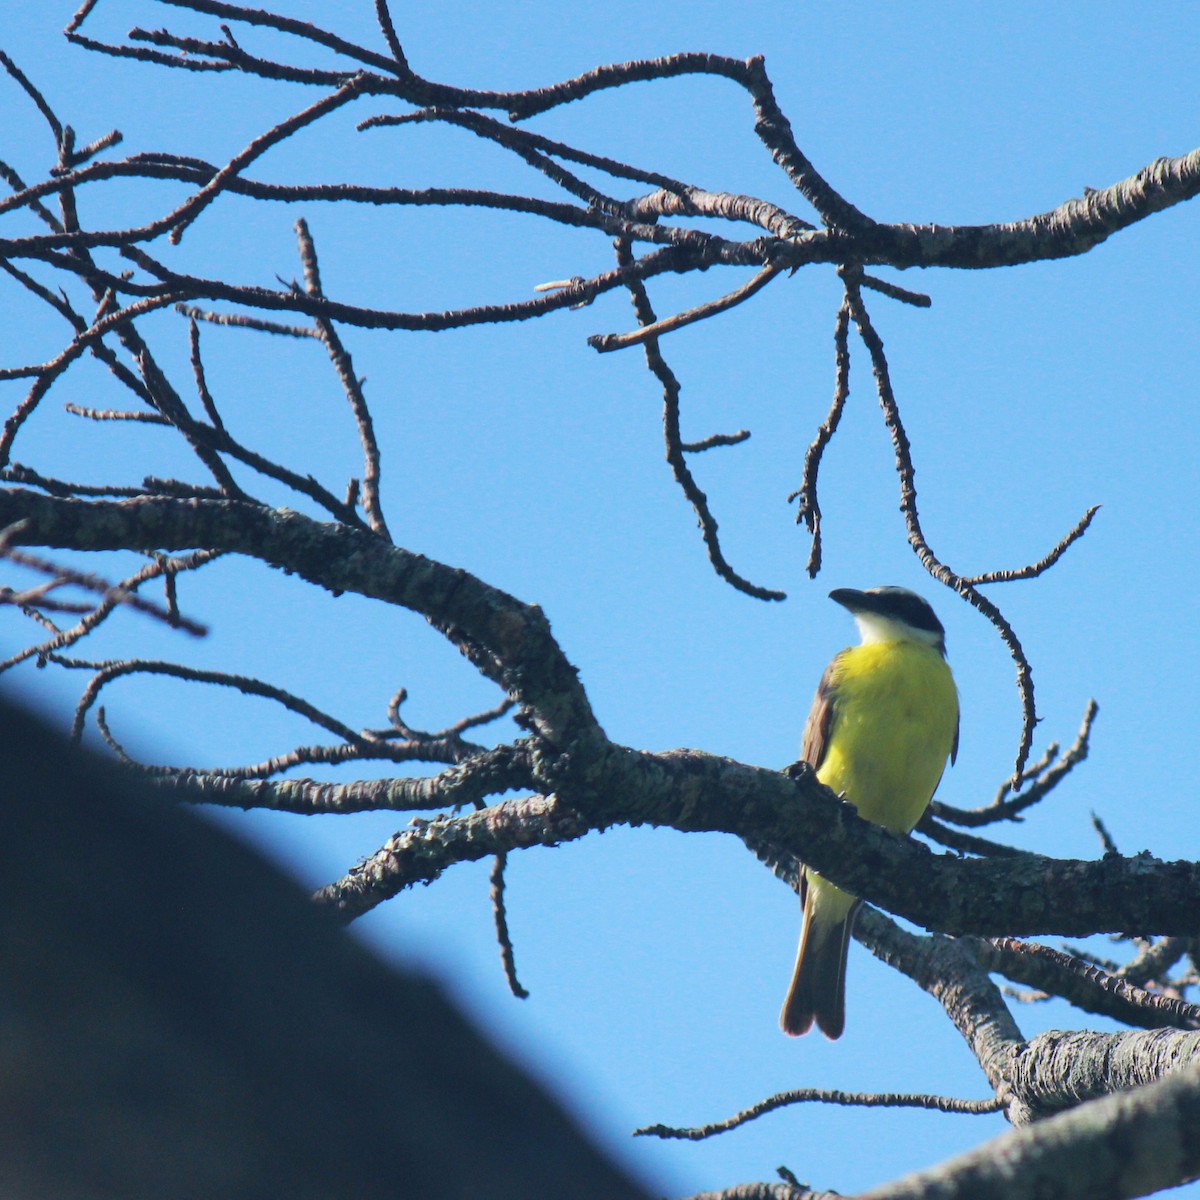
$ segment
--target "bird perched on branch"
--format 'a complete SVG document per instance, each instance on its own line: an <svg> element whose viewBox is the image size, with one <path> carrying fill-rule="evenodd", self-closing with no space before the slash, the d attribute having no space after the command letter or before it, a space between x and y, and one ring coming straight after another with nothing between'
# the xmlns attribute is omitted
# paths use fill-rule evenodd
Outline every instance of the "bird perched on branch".
<svg viewBox="0 0 1200 1200"><path fill-rule="evenodd" d="M888 586L865 590L836 589L829 596L853 614L862 643L838 652L823 674L804 731L800 757L814 768L818 779L856 807L860 816L897 833L909 833L927 808L949 759L953 763L958 747L959 712L956 688L945 656L944 628L925 599L904 588ZM806 1033L814 1023L831 1039L839 1038L844 1029L844 980L849 935L859 900L805 867L802 873L803 926L792 982L780 1016L782 1030L793 1037Z"/></svg>

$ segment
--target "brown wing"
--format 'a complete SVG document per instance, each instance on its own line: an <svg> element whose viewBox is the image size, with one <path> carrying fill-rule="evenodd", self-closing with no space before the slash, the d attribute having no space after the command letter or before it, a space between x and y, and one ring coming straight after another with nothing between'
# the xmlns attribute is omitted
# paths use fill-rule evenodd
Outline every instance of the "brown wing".
<svg viewBox="0 0 1200 1200"><path fill-rule="evenodd" d="M830 662L819 682L803 732L801 746L801 760L810 764L815 771L822 765L836 713L836 700L833 684L833 677L840 658L840 654Z"/></svg>
<svg viewBox="0 0 1200 1200"><path fill-rule="evenodd" d="M959 755L959 729L962 724L962 714L960 713L954 717L954 739L950 746L950 766L954 767L954 761ZM937 781L934 787L934 796L936 796L938 788L942 787L942 781L946 776L946 764L942 763L942 774L937 776Z"/></svg>
<svg viewBox="0 0 1200 1200"><path fill-rule="evenodd" d="M949 759L950 764L954 765L959 747L959 743L961 720L961 711L956 711L956 724ZM943 770L934 789L934 795L939 787L944 776L944 766Z"/></svg>

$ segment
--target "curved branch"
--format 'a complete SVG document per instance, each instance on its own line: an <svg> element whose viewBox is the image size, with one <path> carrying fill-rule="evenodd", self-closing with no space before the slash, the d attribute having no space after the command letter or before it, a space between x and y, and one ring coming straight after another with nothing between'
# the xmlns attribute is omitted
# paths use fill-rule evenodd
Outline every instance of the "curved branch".
<svg viewBox="0 0 1200 1200"><path fill-rule="evenodd" d="M503 971L511 994L518 999L527 999L531 993L520 983L516 972L515 953L508 927L505 899L507 852L501 851L495 857L489 881L494 923Z"/></svg>
<svg viewBox="0 0 1200 1200"><path fill-rule="evenodd" d="M815 578L819 572L822 560L821 512L817 492L818 475L824 452L837 429L849 395L850 352L848 339L850 315L850 307L844 299L836 316L834 335L835 363L835 385L833 399L827 415L806 451L800 487L788 496L788 503L798 501L796 523L806 525L812 539L806 570L810 578Z"/></svg>
<svg viewBox="0 0 1200 1200"><path fill-rule="evenodd" d="M274 700L289 710L340 737L347 743L358 746L370 740L293 694L254 678L223 672L201 670L169 662L135 659L95 664L95 674L86 687L77 705L70 733L72 740L79 739L88 712L106 686L118 678L133 674L154 674L232 688L246 694Z"/></svg>
<svg viewBox="0 0 1200 1200"><path fill-rule="evenodd" d="M1018 856L1027 852L1008 845L980 837L963 833L959 830L943 824L927 809L914 828L914 832L919 832L938 844L965 854L977 855L982 857L1001 856L1007 857Z"/></svg>
<svg viewBox="0 0 1200 1200"><path fill-rule="evenodd" d="M786 598L785 593L756 585L737 573L728 562L720 545L717 522L709 507L707 497L697 484L687 464L680 428L679 381L661 354L656 336L644 342L644 352L647 366L663 388L663 425L667 459L676 480L696 514L712 566L718 575L736 589L758 599L778 601ZM627 283L637 320L642 327L652 327L657 321L647 293L640 280L629 279ZM616 245L618 263L623 267L631 263L628 243L618 238Z"/></svg>
<svg viewBox="0 0 1200 1200"><path fill-rule="evenodd" d="M1046 757L1031 770L1023 773L1021 783L1031 783L1026 791L1010 798L1011 780L1002 785L991 804L972 809L963 809L935 800L929 808L934 817L957 826L973 828L1004 820L1016 820L1021 812L1039 802L1071 772L1075 766L1086 759L1089 750L1091 727L1098 713L1098 703L1093 699L1088 701L1079 731L1072 745L1054 761L1051 757L1052 746Z"/></svg>
<svg viewBox="0 0 1200 1200"><path fill-rule="evenodd" d="M845 286L846 304L870 356L878 395L893 444L901 491L900 506L906 525L909 542L922 565L932 577L955 591L993 624L1013 659L1017 669L1017 683L1022 709L1022 728L1012 776L1014 786L1020 781L1029 753L1037 720L1032 672L1028 659L1013 629L996 605L938 558L929 545L921 528L911 450L892 387L882 340L873 325L862 299L858 268L841 271Z"/></svg>
<svg viewBox="0 0 1200 1200"><path fill-rule="evenodd" d="M432 881L451 865L501 855L512 849L559 845L585 835L593 827L554 796L539 795L508 801L465 815L414 821L408 829L398 832L380 849L352 869L345 877L319 890L313 899L345 922L352 921L409 886Z"/></svg>
<svg viewBox="0 0 1200 1200"><path fill-rule="evenodd" d="M470 574L387 544L369 532L317 521L287 509L276 510L236 501L147 497L111 502L43 496L20 489L0 489L0 528L27 517L31 523L13 535L13 543L84 549L182 549L196 546L245 554L287 569L315 584L336 592L351 591L422 613L479 668L527 706L533 728L554 745L597 737L598 727L575 671L556 644L543 613Z"/></svg>
<svg viewBox="0 0 1200 1200"><path fill-rule="evenodd" d="M974 586L1035 578L1055 564L1067 549L1087 531L1095 515L1099 511L1100 505L1094 505L1088 509L1080 520L1046 556L1037 562L1021 568L1000 570L964 578L965 582Z"/></svg>
<svg viewBox="0 0 1200 1200"><path fill-rule="evenodd" d="M855 937L882 961L905 974L937 1000L969 1046L1011 1122L1019 1125L1030 1119L1030 1108L1023 1097L1011 1087L1011 1058L1023 1044L1023 1038L1000 991L988 977L986 970L961 939L912 935L882 913L868 906L861 911L855 926Z"/></svg>

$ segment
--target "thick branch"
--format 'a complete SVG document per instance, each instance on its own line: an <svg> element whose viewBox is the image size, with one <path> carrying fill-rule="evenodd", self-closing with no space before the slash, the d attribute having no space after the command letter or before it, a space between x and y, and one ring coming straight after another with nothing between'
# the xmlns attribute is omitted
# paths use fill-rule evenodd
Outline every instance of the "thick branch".
<svg viewBox="0 0 1200 1200"><path fill-rule="evenodd" d="M352 921L413 883L429 883L454 863L477 860L536 845L557 845L581 837L590 830L590 825L553 796L536 796L514 800L458 817L442 817L429 821L416 819L410 827L395 834L380 850L353 868L346 876L315 893L317 903L332 910L343 921Z"/></svg>
<svg viewBox="0 0 1200 1200"><path fill-rule="evenodd" d="M491 795L530 786L529 770L523 754L517 747L500 746L427 778L390 778L335 784L310 779L252 780L210 773L180 772L154 777L155 785L173 790L181 799L195 803L210 803L247 809L260 808L304 814L385 810L406 811L431 810L476 803Z"/></svg>
<svg viewBox="0 0 1200 1200"><path fill-rule="evenodd" d="M1106 1034L1084 1031L1049 1031L1030 1040L1015 1057L1013 1065L1013 1084L1039 1117L1071 1108L1083 1102L1149 1085L1193 1063L1200 1064L1200 1032L1158 1029Z"/></svg>
<svg viewBox="0 0 1200 1200"><path fill-rule="evenodd" d="M714 830L766 841L792 851L836 883L932 930L1015 936L1043 933L1084 935L1102 931L1191 934L1200 900L1200 864L1163 863L1147 855L1087 862L1028 855L1006 860L960 862L865 822L806 772L800 780L689 750L647 755L606 743L574 670L558 647L543 613L469 574L392 546L367 532L321 523L297 513L230 501L151 498L94 502L40 495L21 489L0 489L0 527L28 521L13 537L14 543L78 549L180 549L198 546L249 555L334 591L352 591L424 614L486 673L526 704L533 731L548 743L534 763L534 778L543 791L558 791L591 829L618 823L666 825L685 831Z"/></svg>
<svg viewBox="0 0 1200 1200"><path fill-rule="evenodd" d="M861 1195L858 1200L1007 1200L1014 1196L1053 1196L1058 1200L1125 1200L1179 1184L1200 1175L1200 1141L1194 1134L1200 1123L1200 1064L1195 1064L1137 1091L1110 1096L996 1138L961 1156Z"/></svg>
<svg viewBox="0 0 1200 1200"><path fill-rule="evenodd" d="M936 998L970 1048L996 1095L1005 1103L1006 1116L1014 1124L1026 1123L1032 1115L1028 1104L1010 1086L1012 1054L1023 1045L1022 1036L998 988L991 981L975 955L957 939L921 936L910 933L882 914L865 906L856 921L855 936L879 959L903 973Z"/></svg>
<svg viewBox="0 0 1200 1200"><path fill-rule="evenodd" d="M435 876L452 864L533 845L554 845L618 823L667 827L686 832L722 832L788 849L839 885L931 930L955 933L1051 932L1072 935L1137 925L1172 932L1190 927L1200 898L1200 864L1107 856L1099 861L1057 860L1031 854L1008 860L968 860L932 854L924 845L895 836L863 819L809 775L798 781L779 773L692 751L646 753L608 744L597 754L575 752L567 759L533 750L533 780L547 795L534 807L512 807L516 802L398 834L354 874L329 887L322 897L351 919L412 884L426 880L428 863L436 862ZM1003 1030L1005 1042L1017 1041L1015 1026Z"/></svg>
<svg viewBox="0 0 1200 1200"><path fill-rule="evenodd" d="M703 238L705 251L678 269L698 269L715 264L746 266L771 262L790 269L812 264L858 262L866 266L984 269L1076 256L1087 252L1117 232L1200 193L1200 153L1200 148L1178 158L1161 158L1111 186L1025 219L984 225L870 224L850 232L843 228L800 231L787 238L766 238L754 243L733 242L693 230L653 231L653 227L546 201L467 189L377 189L339 185L289 188L227 178L224 190L277 198L360 199L375 203L466 203L518 208L572 223L588 224L635 239ZM161 233L171 224L165 219L138 229L0 238L0 254L11 258L41 254L50 249L125 244ZM146 162L134 166L100 163L77 172L72 181L120 173L157 174L208 180L202 191L210 189L213 167ZM69 182L56 180L40 184L4 205L26 203ZM349 319L340 311L329 311L336 320ZM396 322L411 315L387 314ZM414 327L399 322L389 327Z"/></svg>

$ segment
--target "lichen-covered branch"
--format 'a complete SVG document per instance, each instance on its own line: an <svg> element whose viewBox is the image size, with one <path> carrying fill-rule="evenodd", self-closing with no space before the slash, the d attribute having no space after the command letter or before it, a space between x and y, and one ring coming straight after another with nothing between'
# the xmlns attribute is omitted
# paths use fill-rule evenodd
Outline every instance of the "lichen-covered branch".
<svg viewBox="0 0 1200 1200"><path fill-rule="evenodd" d="M1125 1200L1177 1185L1200 1175L1200 1141L1193 1135L1200 1122L1200 1063L1194 1063L1146 1087L1102 1098L1001 1136L944 1163L859 1195L858 1200L1010 1200L1014 1196L1054 1195L1057 1200Z"/></svg>
<svg viewBox="0 0 1200 1200"><path fill-rule="evenodd" d="M1066 999L1077 1009L1109 1016L1126 1024L1148 1028L1172 1027L1187 1030L1200 1029L1200 1007L1157 991L1149 991L1128 979L1108 972L1076 957L1037 943L1022 942L1012 938L999 938L976 943L976 952L982 964L991 972L999 973L1014 981Z"/></svg>
<svg viewBox="0 0 1200 1200"><path fill-rule="evenodd" d="M235 775L176 770L154 776L154 783L188 802L306 814L375 811L415 811L447 809L474 804L490 796L532 786L527 759L519 746L504 745L479 753L431 777L382 778L337 784L308 779L257 780Z"/></svg>

